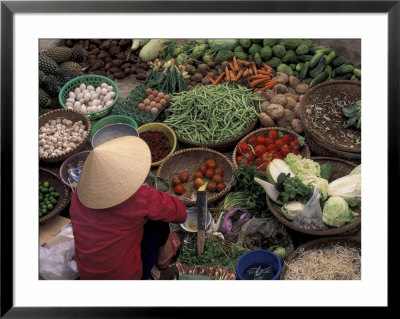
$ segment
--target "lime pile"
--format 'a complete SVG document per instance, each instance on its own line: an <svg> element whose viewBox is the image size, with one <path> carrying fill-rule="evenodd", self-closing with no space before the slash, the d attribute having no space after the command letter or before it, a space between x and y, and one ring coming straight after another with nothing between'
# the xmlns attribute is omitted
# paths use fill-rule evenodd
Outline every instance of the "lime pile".
<svg viewBox="0 0 400 319"><path fill-rule="evenodd" d="M46 215L52 211L57 204L59 198L59 194L55 189L48 181L39 181L39 217L42 217Z"/></svg>

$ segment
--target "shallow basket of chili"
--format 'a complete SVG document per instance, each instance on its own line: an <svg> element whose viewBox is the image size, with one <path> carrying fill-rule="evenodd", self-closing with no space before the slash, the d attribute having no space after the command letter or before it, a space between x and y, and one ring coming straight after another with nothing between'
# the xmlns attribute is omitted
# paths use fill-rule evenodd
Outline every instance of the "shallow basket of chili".
<svg viewBox="0 0 400 319"><path fill-rule="evenodd" d="M151 123L140 126L138 129L139 135L148 144L152 154L152 162L151 166L156 167L160 165L168 155L172 154L175 150L177 145L177 139L174 131L168 126L164 124L160 123Z"/></svg>

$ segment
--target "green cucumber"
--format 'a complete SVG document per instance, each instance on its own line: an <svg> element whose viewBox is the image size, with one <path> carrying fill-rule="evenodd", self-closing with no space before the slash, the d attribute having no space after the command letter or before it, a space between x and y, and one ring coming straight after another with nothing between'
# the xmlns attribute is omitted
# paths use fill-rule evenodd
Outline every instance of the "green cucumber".
<svg viewBox="0 0 400 319"><path fill-rule="evenodd" d="M359 81L359 77L353 74L351 78L349 79L352 81L357 81L358 82Z"/></svg>
<svg viewBox="0 0 400 319"><path fill-rule="evenodd" d="M326 63L327 65L331 63L337 56L337 52L335 50L331 50L333 51L330 51L328 55L326 57Z"/></svg>
<svg viewBox="0 0 400 319"><path fill-rule="evenodd" d="M337 67L345 63L346 61L345 62L345 57L341 56L336 57L331 63L333 67Z"/></svg>
<svg viewBox="0 0 400 319"><path fill-rule="evenodd" d="M331 79L334 80L350 80L353 75L352 73L347 73L347 74L336 76L333 78Z"/></svg>
<svg viewBox="0 0 400 319"><path fill-rule="evenodd" d="M294 55L290 57L289 60L290 63L298 63L299 61L299 59L297 55Z"/></svg>
<svg viewBox="0 0 400 319"><path fill-rule="evenodd" d="M311 68L311 69L318 65L319 62L322 57L323 59L324 53L321 51L317 51L316 53L309 62L310 62L309 64L309 68Z"/></svg>
<svg viewBox="0 0 400 319"><path fill-rule="evenodd" d="M329 73L329 76L327 80L325 81L327 81L331 80L332 76L332 67L330 65L326 65L325 69L323 70L326 71Z"/></svg>
<svg viewBox="0 0 400 319"><path fill-rule="evenodd" d="M301 83L310 84L313 79L311 78L305 78L307 79L303 79L301 82Z"/></svg>
<svg viewBox="0 0 400 319"><path fill-rule="evenodd" d="M303 62L310 61L313 57L313 55L301 55L297 57L299 58L298 59Z"/></svg>
<svg viewBox="0 0 400 319"><path fill-rule="evenodd" d="M314 46L310 48L310 52L313 54L315 54L317 50L322 50L326 48L325 46L317 45L315 46Z"/></svg>
<svg viewBox="0 0 400 319"><path fill-rule="evenodd" d="M295 70L296 68L296 71L300 72L304 63L302 62L298 63L297 64Z"/></svg>
<svg viewBox="0 0 400 319"><path fill-rule="evenodd" d="M308 69L309 61L306 61L302 66L299 77L300 81L301 80L305 79L308 73Z"/></svg>
<svg viewBox="0 0 400 319"><path fill-rule="evenodd" d="M359 68L354 68L353 70L353 74L357 76L357 77L361 77L361 69Z"/></svg>
<svg viewBox="0 0 400 319"><path fill-rule="evenodd" d="M326 65L326 62L325 57L322 57L319 62L318 65L311 70L310 69L309 75L313 78L315 77L322 72L323 72ZM311 62L310 63L311 65Z"/></svg>
<svg viewBox="0 0 400 319"><path fill-rule="evenodd" d="M351 73L353 71L354 67L352 65L348 64L344 64L340 66L335 69L335 74L338 75L349 73Z"/></svg>
<svg viewBox="0 0 400 319"><path fill-rule="evenodd" d="M318 74L318 75L314 77L310 84L310 87L312 87L327 80L329 76L329 72L328 71L324 71Z"/></svg>

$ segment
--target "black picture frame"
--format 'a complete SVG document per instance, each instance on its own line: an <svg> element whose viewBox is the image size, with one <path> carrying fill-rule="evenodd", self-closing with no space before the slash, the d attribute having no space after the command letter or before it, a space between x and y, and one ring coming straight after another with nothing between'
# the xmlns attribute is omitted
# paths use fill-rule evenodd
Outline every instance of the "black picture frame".
<svg viewBox="0 0 400 319"><path fill-rule="evenodd" d="M399 59L400 49L400 1L98 1L93 12L93 1L1 1L1 221L1 318L135 318L154 317L175 318L203 314L204 309L212 316L226 316L228 309L238 315L249 315L249 310L244 307L239 309L219 307L211 310L201 307L188 313L186 307L156 307L152 308L136 307L124 307L120 308L102 307L14 307L13 300L13 221L12 217L13 207L13 137L13 114L10 108L13 103L13 18L15 13L118 13L135 12L144 13L148 12L167 13L196 12L230 13L239 12L253 13L257 12L274 13L388 13L388 19L388 137L388 166L390 174L388 174L388 212L398 213L394 203L396 187L395 183L399 178L400 125L398 125L399 114L400 70ZM290 311L295 311L297 315L306 314L310 309L291 307ZM329 309L330 314L340 314L339 310ZM388 227L394 227L393 223L388 222ZM390 308L390 297L388 303L389 306L386 310ZM385 59L379 55L379 59Z"/></svg>

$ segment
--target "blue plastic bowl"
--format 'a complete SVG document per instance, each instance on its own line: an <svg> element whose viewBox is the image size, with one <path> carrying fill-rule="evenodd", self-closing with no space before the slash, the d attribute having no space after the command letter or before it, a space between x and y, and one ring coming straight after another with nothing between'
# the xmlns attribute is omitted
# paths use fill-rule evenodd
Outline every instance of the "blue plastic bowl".
<svg viewBox="0 0 400 319"><path fill-rule="evenodd" d="M238 279L242 280L257 279L248 277L249 274L248 269L260 269L259 273L262 273L262 270L266 270L270 266L272 267L274 276L270 278L271 275L266 274L264 278L263 275L258 275L260 280L278 280L280 275L281 269L282 267L280 259L277 255L272 252L268 250L262 249L257 249L248 252L242 255L239 259L236 265L236 272L238 276Z"/></svg>

